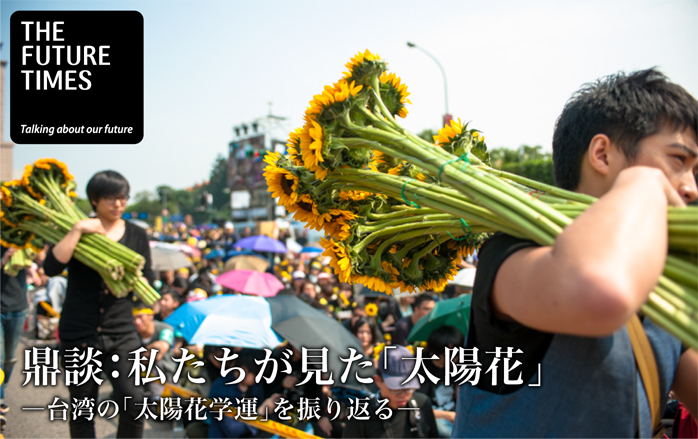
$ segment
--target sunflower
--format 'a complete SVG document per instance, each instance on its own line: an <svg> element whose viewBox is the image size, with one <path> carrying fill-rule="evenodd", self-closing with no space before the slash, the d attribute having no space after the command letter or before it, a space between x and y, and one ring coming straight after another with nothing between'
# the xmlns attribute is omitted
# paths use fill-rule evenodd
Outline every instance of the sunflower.
<svg viewBox="0 0 698 439"><path fill-rule="evenodd" d="M38 192L35 191L33 187L33 182L35 177L33 174L35 168L31 165L26 165L21 181L22 185L26 188L30 195L36 199L41 199L42 195Z"/></svg>
<svg viewBox="0 0 698 439"><path fill-rule="evenodd" d="M52 158L43 158L38 160L34 162L34 166L38 168L51 171L52 170L58 170L60 175L56 175L60 181L60 183L64 186L70 181L72 181L74 177L69 173L66 165L62 162L56 159Z"/></svg>
<svg viewBox="0 0 698 439"><path fill-rule="evenodd" d="M359 217L351 212L339 209L330 209L331 221L325 222L324 225L325 232L333 238L339 241L345 241L351 234L352 223L349 223Z"/></svg>
<svg viewBox="0 0 698 439"><path fill-rule="evenodd" d="M408 103L411 104L411 101L406 97L410 94L407 90L407 86L401 83L401 79L393 73L384 72L379 78L381 82L387 86L387 90L381 90L382 99L391 113L396 114L400 117L404 118L407 116L408 112L404 105Z"/></svg>
<svg viewBox="0 0 698 439"><path fill-rule="evenodd" d="M352 275L352 283L359 283L365 286L374 291L383 292L389 295L393 294L393 290L389 283L385 282L382 278L376 276L360 275Z"/></svg>
<svg viewBox="0 0 698 439"><path fill-rule="evenodd" d="M364 53L359 52L353 57L351 59L345 66L349 71L344 73L344 78L347 79L356 76L356 73L364 67L364 64L376 61L381 61L380 55L371 53L367 48Z"/></svg>
<svg viewBox="0 0 698 439"><path fill-rule="evenodd" d="M301 128L297 128L289 134L289 138L286 145L287 146L286 155L296 166L303 166L303 162L299 153L301 140L300 135L303 129Z"/></svg>
<svg viewBox="0 0 698 439"><path fill-rule="evenodd" d="M13 182L4 182L0 188L0 199L7 207L11 207L13 202L13 199L11 191L7 188L11 186Z"/></svg>
<svg viewBox="0 0 698 439"><path fill-rule="evenodd" d="M340 190L338 194L339 201L362 201L374 194L369 192L361 191L353 191L355 190L346 191Z"/></svg>
<svg viewBox="0 0 698 439"><path fill-rule="evenodd" d="M272 193L273 198L279 198L278 205L286 207L290 206L296 203L298 199L297 191L299 182L298 178L288 170L277 165L278 161L281 157L280 153L276 152L265 154L264 160L267 164L264 172L264 176L268 185L267 191Z"/></svg>
<svg viewBox="0 0 698 439"><path fill-rule="evenodd" d="M370 303L365 306L365 311L368 316L373 317L377 315L378 311L378 306L374 303Z"/></svg>
<svg viewBox="0 0 698 439"><path fill-rule="evenodd" d="M322 155L323 149L323 131L322 126L313 120L309 120L304 126L299 134L300 144L300 150L303 163L306 169L315 173L316 179L323 180L330 171L320 166L324 159Z"/></svg>
<svg viewBox="0 0 698 439"><path fill-rule="evenodd" d="M312 198L307 194L301 194L296 203L286 207L289 213L294 213L294 219L301 222L306 222L311 229L320 230L325 221L331 220L331 215L328 213L320 214Z"/></svg>
<svg viewBox="0 0 698 439"><path fill-rule="evenodd" d="M330 257L330 261L329 265L334 268L335 272L340 282L343 283L349 282L351 275L351 261L344 246L341 242L335 242L332 238L328 239L323 238L320 240L320 244L325 250L322 255L325 256Z"/></svg>
<svg viewBox="0 0 698 439"><path fill-rule="evenodd" d="M443 128L438 131L438 135L433 136L433 139L436 144L442 146L451 142L457 136L462 133L463 127L460 119L456 120L451 119L450 124L448 124Z"/></svg>
<svg viewBox="0 0 698 439"><path fill-rule="evenodd" d="M321 94L315 95L308 108L305 113L307 117L313 120L318 120L323 111L336 103L341 103L346 101L351 96L355 96L363 89L363 85L356 85L355 81L349 82L344 79L342 79L331 86L326 86Z"/></svg>

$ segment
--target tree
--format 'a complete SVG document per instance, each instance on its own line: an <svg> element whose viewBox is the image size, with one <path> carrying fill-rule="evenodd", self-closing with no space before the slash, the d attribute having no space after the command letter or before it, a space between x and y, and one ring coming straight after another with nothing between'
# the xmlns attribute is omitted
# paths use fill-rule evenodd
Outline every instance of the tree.
<svg viewBox="0 0 698 439"><path fill-rule="evenodd" d="M538 145L535 146L523 145L515 150L504 148L498 148L489 150L491 166L495 168L511 173L519 175L547 184L554 184L554 174L552 156L551 154L542 152L542 147Z"/></svg>
<svg viewBox="0 0 698 439"><path fill-rule="evenodd" d="M226 158L220 153L215 160L211 171L208 185L205 185L205 190L213 196L213 207L219 209L229 203L229 194L227 182L227 167L228 163Z"/></svg>

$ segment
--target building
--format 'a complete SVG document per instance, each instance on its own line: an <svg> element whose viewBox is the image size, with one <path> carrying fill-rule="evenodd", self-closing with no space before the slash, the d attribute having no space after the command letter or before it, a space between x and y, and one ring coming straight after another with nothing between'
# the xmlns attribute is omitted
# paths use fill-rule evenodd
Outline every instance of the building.
<svg viewBox="0 0 698 439"><path fill-rule="evenodd" d="M2 60L0 63L0 181L7 181L13 179L13 153L14 143L5 140L4 123L4 102L6 61Z"/></svg>

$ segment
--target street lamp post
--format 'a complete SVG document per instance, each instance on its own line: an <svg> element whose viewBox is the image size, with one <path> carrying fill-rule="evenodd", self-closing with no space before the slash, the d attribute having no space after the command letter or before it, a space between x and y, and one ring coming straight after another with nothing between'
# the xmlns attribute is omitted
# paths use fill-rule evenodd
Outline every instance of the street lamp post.
<svg viewBox="0 0 698 439"><path fill-rule="evenodd" d="M443 117L443 125L445 126L452 118L448 110L448 103L447 80L445 70L437 58L427 51L413 43L408 41L407 46L411 48L415 48L419 50L428 56L437 64L441 71L443 78L444 84L445 106L445 113Z"/></svg>

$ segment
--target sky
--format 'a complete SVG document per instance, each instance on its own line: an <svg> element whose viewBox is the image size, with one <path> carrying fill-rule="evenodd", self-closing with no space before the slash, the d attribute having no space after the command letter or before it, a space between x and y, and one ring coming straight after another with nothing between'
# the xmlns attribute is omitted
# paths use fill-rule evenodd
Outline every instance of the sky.
<svg viewBox="0 0 698 439"><path fill-rule="evenodd" d="M144 84L145 136L138 145L15 145L13 169L19 170L40 157L54 157L65 162L75 177L82 197L86 183L95 172L106 169L119 170L131 183L131 195L163 185L185 188L207 179L217 154L226 154L234 126L268 115L271 106L272 114L288 118L276 126L273 135L283 141L291 130L302 125L303 112L314 94L341 78L346 63L355 53L368 49L380 55L408 87L412 104L403 125L414 132L440 128L445 106L443 75L435 62L419 50L406 46L409 40L439 59L447 78L448 112L484 132L489 148L540 145L549 152L555 120L571 94L583 84L609 74L657 66L672 80L698 97L698 0L572 1L383 1L164 1L0 1L0 40L4 43L0 58L10 60L10 15L17 10L137 10L144 16ZM5 140L9 140L10 77L7 69L4 106Z"/></svg>

